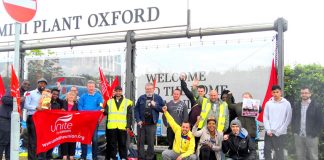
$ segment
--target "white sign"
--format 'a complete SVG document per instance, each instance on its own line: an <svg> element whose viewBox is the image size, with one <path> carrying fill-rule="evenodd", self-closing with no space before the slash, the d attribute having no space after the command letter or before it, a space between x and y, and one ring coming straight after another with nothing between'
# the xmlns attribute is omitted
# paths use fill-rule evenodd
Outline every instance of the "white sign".
<svg viewBox="0 0 324 160"><path fill-rule="evenodd" d="M260 106L260 100L254 99L245 99L244 97L242 105L242 116L252 117L256 117L258 115Z"/></svg>
<svg viewBox="0 0 324 160"><path fill-rule="evenodd" d="M97 0L87 1L71 0L67 1L63 0L57 0L55 1L39 1L37 4L37 13L33 21L22 25L21 36L21 40L40 38L45 38L63 36L69 36L85 34L103 33L143 29L176 26L182 26L186 25L187 5L185 0L179 0L175 1L167 0L120 0L116 1L108 0ZM14 33L14 21L6 14L2 14L3 11L0 5L0 32L1 42L12 40Z"/></svg>

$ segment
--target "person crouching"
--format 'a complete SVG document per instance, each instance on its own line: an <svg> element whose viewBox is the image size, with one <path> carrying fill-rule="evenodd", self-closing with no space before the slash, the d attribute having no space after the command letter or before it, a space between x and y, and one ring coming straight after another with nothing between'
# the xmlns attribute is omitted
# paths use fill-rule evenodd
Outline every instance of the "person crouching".
<svg viewBox="0 0 324 160"><path fill-rule="evenodd" d="M255 160L256 158L256 152L255 143L253 142L248 134L247 130L241 127L242 126L240 121L236 118L237 119L232 120L230 124L230 125L232 132L228 135L224 135L223 141L222 144L222 149L224 153L228 155L228 156L227 160L232 160L230 159L237 160Z"/></svg>
<svg viewBox="0 0 324 160"><path fill-rule="evenodd" d="M196 155L194 154L195 144L195 139L191 131L190 130L190 126L189 122L183 122L181 126L179 126L168 112L167 110L167 106L164 106L162 109L166 118L167 121L175 134L175 138L173 144L173 149L171 150L166 150L162 152L162 159L165 160L194 160L196 159Z"/></svg>

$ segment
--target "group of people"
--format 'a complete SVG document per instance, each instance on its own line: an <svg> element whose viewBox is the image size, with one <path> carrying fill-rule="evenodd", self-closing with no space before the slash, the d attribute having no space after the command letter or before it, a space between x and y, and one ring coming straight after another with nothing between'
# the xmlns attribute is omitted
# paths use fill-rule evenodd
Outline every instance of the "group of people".
<svg viewBox="0 0 324 160"><path fill-rule="evenodd" d="M106 160L115 159L118 153L121 160L127 160L127 136L133 133L132 125L136 122L137 132L137 158L144 160L150 160L155 158L154 146L156 130L160 112L163 112L163 122L167 129L168 150L162 151L162 159L167 160L197 159L206 160L222 160L226 159L241 160L252 160L257 159L256 148L256 121L255 117L242 116L242 102L236 103L231 92L227 90L223 91L219 99L217 90L211 90L207 99L204 86L199 85L197 80L193 81L192 91L188 89L184 76L180 76L181 89L174 89L173 94L173 99L166 103L159 95L154 93L154 85L150 83L145 84L145 94L141 95L135 103L123 95L122 87L118 86L114 89L114 96L104 104L101 94L95 90L95 81L89 80L87 84L87 92L79 97L77 87L71 87L64 100L59 99L60 88L51 89L51 108L68 111L100 111L107 115L106 132ZM264 155L266 160L274 159L279 160L284 160L283 151L288 127L291 122L295 141L298 160L313 159L318 159L318 139L323 123L323 115L321 106L311 99L311 91L308 87L301 88L301 101L293 104L293 108L288 100L282 97L282 92L280 86L272 86L272 98L265 104L263 117L265 132ZM38 80L36 89L29 91L29 81L23 81L21 88L22 105L27 111L28 149L28 159L32 160L39 159L52 159L52 150L36 155L36 137L34 123L32 117L36 111L44 110L38 103L48 82L43 78ZM2 154L5 150L5 158L9 160L10 144L10 114L12 110L12 98L8 92L2 99L3 104L0 108L0 159L2 159ZM74 159L76 143L62 143L59 148L63 159ZM92 159L98 159L97 153L98 147L97 126L92 137ZM188 107L180 98L183 91L192 104L188 113ZM87 144L81 144L81 159L87 159ZM242 98L253 99L251 93L247 92L242 94ZM148 145L145 152L144 144Z"/></svg>
<svg viewBox="0 0 324 160"><path fill-rule="evenodd" d="M32 117L36 111L40 111L45 109L41 105L40 100L42 96L42 92L46 91L47 79L42 78L37 81L37 88L33 90L30 90L30 83L27 79L23 81L20 89L21 97L21 105L24 110L26 110L27 119L26 119L28 138L27 151L28 149L28 160L34 160L38 159L41 160L46 160L53 159L52 155L53 149L51 149L47 152L36 155L36 135L34 122ZM91 80L87 84L87 92L80 97L78 95L78 89L76 86L72 86L69 91L66 95L64 100L60 99L59 96L60 92L59 88L54 88L50 90L51 95L50 106L50 110L78 111L93 110L97 110L104 111L102 107L103 100L100 93L96 92L95 87L95 82ZM13 98L10 94L10 90L9 89L5 96L2 97L3 106L0 107L0 159L2 159L3 151L5 151L5 159L8 160L10 159L10 115L12 111L13 107ZM59 148L60 156L64 159L68 159L72 160L74 159L76 144L75 142L69 142L60 144ZM92 146L93 150L92 155L94 160L97 159L97 134L98 124L96 128L97 128L92 137ZM87 144L81 144L81 151L82 149L81 159L86 159L87 155Z"/></svg>

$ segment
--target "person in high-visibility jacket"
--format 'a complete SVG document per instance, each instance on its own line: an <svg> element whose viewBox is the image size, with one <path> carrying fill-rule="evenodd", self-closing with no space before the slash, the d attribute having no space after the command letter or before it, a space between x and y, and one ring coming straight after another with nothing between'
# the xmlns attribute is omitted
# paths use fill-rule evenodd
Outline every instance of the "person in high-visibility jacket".
<svg viewBox="0 0 324 160"><path fill-rule="evenodd" d="M130 130L132 122L132 110L133 102L122 95L122 89L119 85L115 89L115 96L111 99L107 101L107 106L106 110L107 114L107 129L106 138L108 143L107 144L106 160L112 159L116 159L117 152L117 148L118 148L118 152L120 157L122 160L127 159L127 149L126 145L127 137L127 133L131 131Z"/></svg>
<svg viewBox="0 0 324 160"><path fill-rule="evenodd" d="M183 122L181 126L177 124L167 110L167 106L164 106L162 109L168 123L171 127L175 134L175 137L172 150L166 150L162 152L162 159L165 160L196 160L196 155L194 154L195 150L195 139L191 131L190 130L190 126L189 122Z"/></svg>
<svg viewBox="0 0 324 160"><path fill-rule="evenodd" d="M206 124L208 117L212 117L210 116L216 117L217 121L217 123L216 127L218 132L222 132L226 131L229 126L229 112L227 103L223 101L218 99L218 94L216 90L211 90L209 95L210 97L208 103L205 104L200 107L202 107L200 115L200 118L203 119L203 120L199 122L198 127L199 129L203 128Z"/></svg>

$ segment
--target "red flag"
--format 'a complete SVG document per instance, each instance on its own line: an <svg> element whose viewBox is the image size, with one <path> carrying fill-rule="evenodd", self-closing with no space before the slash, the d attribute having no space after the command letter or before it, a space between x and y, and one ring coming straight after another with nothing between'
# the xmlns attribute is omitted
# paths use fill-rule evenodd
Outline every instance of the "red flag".
<svg viewBox="0 0 324 160"><path fill-rule="evenodd" d="M111 85L110 92L111 97L110 97L111 99L113 95L113 91L115 88L116 87L120 84L119 83L118 76L117 75Z"/></svg>
<svg viewBox="0 0 324 160"><path fill-rule="evenodd" d="M105 76L104 75L104 74L100 67L99 68L100 78L100 82L102 89L102 93L104 100L103 108L104 107L106 106L106 101L110 99L111 95L110 92L110 88L111 88Z"/></svg>
<svg viewBox="0 0 324 160"><path fill-rule="evenodd" d="M2 78L1 74L0 76L0 106L2 103L1 98L5 95L6 91L5 92L5 88Z"/></svg>
<svg viewBox="0 0 324 160"><path fill-rule="evenodd" d="M45 110L43 111L37 111L33 116L33 121L34 121L37 138L36 143L37 141L37 154L44 152L54 147L59 144L66 142L80 142L83 144L91 144L92 136L98 122L98 118L102 113L99 111L72 111L50 110Z"/></svg>
<svg viewBox="0 0 324 160"><path fill-rule="evenodd" d="M154 78L153 83L154 91L156 87L156 81L157 83L156 78Z"/></svg>
<svg viewBox="0 0 324 160"><path fill-rule="evenodd" d="M59 82L60 83L64 81L66 79L63 77L59 78L58 77L57 82Z"/></svg>
<svg viewBox="0 0 324 160"><path fill-rule="evenodd" d="M19 114L21 114L20 103L20 97L19 82L18 77L17 77L13 67L13 64L11 67L11 75L12 73L11 80L11 87L10 85L11 91L11 96L16 97L17 101L17 106Z"/></svg>
<svg viewBox="0 0 324 160"><path fill-rule="evenodd" d="M264 98L262 105L262 110L257 119L258 121L263 122L263 111L266 103L272 96L271 92L273 91L271 89L273 85L277 85L278 84L277 73L274 61L273 59L272 61L271 73L270 76L268 86L265 97Z"/></svg>

